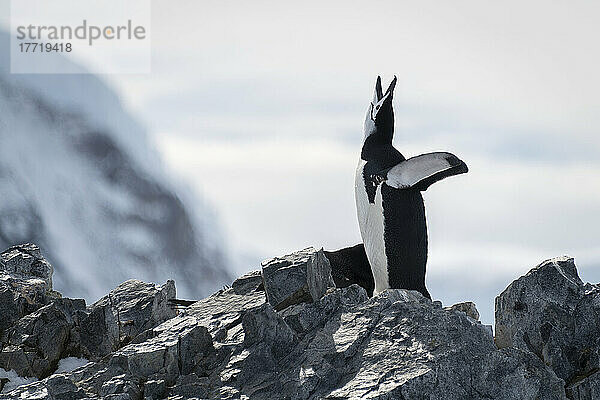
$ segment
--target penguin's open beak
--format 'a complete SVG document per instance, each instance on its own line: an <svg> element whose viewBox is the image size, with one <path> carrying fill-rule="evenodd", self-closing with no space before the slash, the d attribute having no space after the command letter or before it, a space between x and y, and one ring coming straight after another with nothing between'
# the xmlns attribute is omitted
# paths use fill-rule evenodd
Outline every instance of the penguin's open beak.
<svg viewBox="0 0 600 400"><path fill-rule="evenodd" d="M387 90L386 91L386 95L390 94L388 95L391 97L393 96L393 92L395 88L397 82L397 78L395 75L389 86Z"/></svg>
<svg viewBox="0 0 600 400"><path fill-rule="evenodd" d="M382 88L381 81L381 77L379 76L378 75L375 87L375 98L376 96L375 102L379 102L387 98L388 97L393 97L393 92L395 88L397 82L397 78L395 75L394 77L384 94Z"/></svg>
<svg viewBox="0 0 600 400"><path fill-rule="evenodd" d="M382 99L383 95L383 93L381 83L381 78L382 77L378 76L376 82L375 90L376 94L376 101L380 101Z"/></svg>

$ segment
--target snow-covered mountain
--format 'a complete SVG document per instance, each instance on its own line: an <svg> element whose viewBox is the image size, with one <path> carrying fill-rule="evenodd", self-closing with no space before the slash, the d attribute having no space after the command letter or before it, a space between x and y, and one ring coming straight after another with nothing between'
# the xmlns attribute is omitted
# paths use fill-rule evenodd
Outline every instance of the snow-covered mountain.
<svg viewBox="0 0 600 400"><path fill-rule="evenodd" d="M160 282L175 278L180 297L201 297L230 279L221 243L219 229L206 202L194 199L183 187L177 187L162 170L160 160L146 138L144 130L123 108L118 96L97 76L85 74L75 75L10 75L7 57L0 59L0 248L28 241L39 242L55 267L55 287L67 295L94 300L125 279L132 278ZM0 54L8 54L8 36L0 32Z"/></svg>

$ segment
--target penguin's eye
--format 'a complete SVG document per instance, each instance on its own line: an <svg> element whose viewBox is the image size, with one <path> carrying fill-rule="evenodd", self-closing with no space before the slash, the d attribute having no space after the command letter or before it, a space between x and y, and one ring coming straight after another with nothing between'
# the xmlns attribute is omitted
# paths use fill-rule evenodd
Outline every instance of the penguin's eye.
<svg viewBox="0 0 600 400"><path fill-rule="evenodd" d="M376 110L379 110L380 106L381 105L377 105L376 108Z"/></svg>

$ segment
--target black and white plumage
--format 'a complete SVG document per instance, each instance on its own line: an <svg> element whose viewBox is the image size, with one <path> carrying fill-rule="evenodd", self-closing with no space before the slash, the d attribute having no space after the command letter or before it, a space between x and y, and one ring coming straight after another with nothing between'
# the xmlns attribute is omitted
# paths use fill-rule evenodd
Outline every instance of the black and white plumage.
<svg viewBox="0 0 600 400"><path fill-rule="evenodd" d="M394 117L392 101L396 81L395 77L384 94L381 85L381 80L378 76L373 99L368 108L364 126L364 139L355 179L355 192L358 219L365 250L374 278L376 294L388 288L400 288L417 290L427 297L431 298L425 286L425 272L428 242L424 203L421 193L434 183L449 176L465 173L469 170L465 163L452 154L443 152L429 153L407 159L392 146L394 127Z"/></svg>

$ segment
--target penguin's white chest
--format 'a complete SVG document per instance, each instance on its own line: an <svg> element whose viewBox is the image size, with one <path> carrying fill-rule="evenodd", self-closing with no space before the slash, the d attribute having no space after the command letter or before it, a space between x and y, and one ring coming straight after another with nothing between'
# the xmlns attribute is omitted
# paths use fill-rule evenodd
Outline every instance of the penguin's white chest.
<svg viewBox="0 0 600 400"><path fill-rule="evenodd" d="M365 187L363 172L365 161L361 159L356 172L355 183L355 195L359 225L367 257L371 266L375 282L375 294L389 288L388 269L388 262L385 249L384 231L385 223L384 218L381 185L377 186L374 204L369 202L368 196Z"/></svg>

